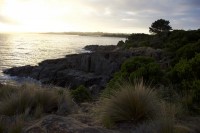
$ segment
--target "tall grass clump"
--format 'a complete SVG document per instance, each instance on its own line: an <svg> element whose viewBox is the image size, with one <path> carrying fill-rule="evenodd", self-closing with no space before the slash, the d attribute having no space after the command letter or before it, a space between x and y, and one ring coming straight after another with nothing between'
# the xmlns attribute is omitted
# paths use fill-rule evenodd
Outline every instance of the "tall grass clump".
<svg viewBox="0 0 200 133"><path fill-rule="evenodd" d="M23 131L23 122L21 121L16 121L16 122L12 124L10 128L8 130L9 133L22 133Z"/></svg>
<svg viewBox="0 0 200 133"><path fill-rule="evenodd" d="M56 113L64 103L67 107L65 107L65 111L66 109L67 108L70 110L72 107L72 102L68 91L55 88L46 88L34 85L24 85L19 87L20 86L16 87L21 89L19 89L15 93L11 93L4 98L0 101L0 114L3 115L11 116L24 114L26 116L33 116L38 117L46 113Z"/></svg>
<svg viewBox="0 0 200 133"><path fill-rule="evenodd" d="M16 89L16 87L8 85L4 85L0 87L0 101L12 93L14 93L18 91L18 89Z"/></svg>
<svg viewBox="0 0 200 133"><path fill-rule="evenodd" d="M4 133L5 127L3 123L1 121L0 123L0 133Z"/></svg>
<svg viewBox="0 0 200 133"><path fill-rule="evenodd" d="M180 109L181 108L176 106L178 105L169 103L163 102L161 104L161 113L160 117L156 120L150 122L146 122L139 125L138 126L134 132L135 133L190 133L190 129L187 127L183 125L178 124L176 120L176 115L179 113Z"/></svg>
<svg viewBox="0 0 200 133"><path fill-rule="evenodd" d="M156 91L148 86L144 85L145 84L141 81L142 82L138 82L133 85L129 84L123 85L119 88L119 90L113 93L110 97L104 98L103 97L102 104L102 113L103 111L102 117L102 121L104 125L104 126L109 127L115 124L122 122L130 122L134 124L139 124L148 121L154 120L158 118L160 116L161 112L160 100L158 96Z"/></svg>

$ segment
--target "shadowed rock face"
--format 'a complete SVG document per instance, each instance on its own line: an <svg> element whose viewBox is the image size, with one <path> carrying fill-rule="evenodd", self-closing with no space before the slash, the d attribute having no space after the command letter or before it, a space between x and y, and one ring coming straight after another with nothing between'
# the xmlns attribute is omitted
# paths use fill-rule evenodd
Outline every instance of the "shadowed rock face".
<svg viewBox="0 0 200 133"><path fill-rule="evenodd" d="M109 45L105 46L97 45L88 45L83 48L86 50L88 50L94 52L103 52L108 51L106 52L114 51L118 49L119 49L119 47L115 45Z"/></svg>
<svg viewBox="0 0 200 133"><path fill-rule="evenodd" d="M3 72L12 76L29 77L39 80L43 83L48 84L52 84L57 85L63 87L69 87L73 88L80 85L84 85L88 87L95 85L99 86L99 88L103 88L110 79L112 77L113 73L119 70L121 65L123 61L132 56L141 56L141 55L154 57L158 60L162 60L162 51L149 48L136 48L138 49L133 49L126 51L120 50L113 52L100 52L88 53L68 55L65 58L49 60L42 61L38 66L30 66L16 67L8 69Z"/></svg>

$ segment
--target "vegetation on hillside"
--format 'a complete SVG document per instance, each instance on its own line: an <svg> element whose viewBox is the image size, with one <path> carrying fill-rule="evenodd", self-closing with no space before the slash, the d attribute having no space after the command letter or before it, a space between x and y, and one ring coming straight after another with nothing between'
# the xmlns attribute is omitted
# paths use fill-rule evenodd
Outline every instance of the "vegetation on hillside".
<svg viewBox="0 0 200 133"><path fill-rule="evenodd" d="M133 49L139 47L150 47L156 49L160 49L165 52L165 59L157 60L152 57L142 56L129 58L123 63L119 72L116 72L101 95L103 112L103 123L108 127L116 125L120 123L133 123L137 125L136 132L148 133L153 131L157 133L164 132L169 133L190 132L187 127L181 126L177 126L178 119L182 119L189 116L197 116L199 119L200 111L200 47L200 29L196 30L191 30L187 31L181 30L177 30L157 33L152 35L144 34L132 34L127 38L125 42L121 41L117 45L123 49ZM164 67L162 65L163 60L169 64ZM138 79L142 79L142 84L137 82L135 83ZM139 115L143 118L147 119L139 119ZM162 119L157 120L158 117ZM153 115L150 114L154 111ZM163 107L165 111L163 113Z"/></svg>
<svg viewBox="0 0 200 133"><path fill-rule="evenodd" d="M121 67L121 70L114 75L113 79L111 79L103 93L103 95L109 94L114 87L121 82L128 81L133 81L137 78L143 78L144 81L152 84L158 86L163 86L166 88L173 86L173 90L177 93L181 95L183 101L185 106L191 113L195 113L200 114L200 70L199 65L200 67L200 29L198 30L191 30L187 31L181 30L176 30L169 32L165 32L153 35L141 34L134 34L130 35L124 43L120 42L119 46L123 49L127 49L139 47L151 47L155 49L161 49L165 52L168 65L167 67L161 67L161 63L149 57L137 57L131 58L124 62Z"/></svg>

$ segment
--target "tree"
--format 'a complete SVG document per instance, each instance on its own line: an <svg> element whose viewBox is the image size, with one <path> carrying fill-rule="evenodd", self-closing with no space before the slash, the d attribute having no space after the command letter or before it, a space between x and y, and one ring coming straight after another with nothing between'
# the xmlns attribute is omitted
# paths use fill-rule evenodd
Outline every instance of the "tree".
<svg viewBox="0 0 200 133"><path fill-rule="evenodd" d="M149 32L151 33L158 34L163 32L167 32L171 30L172 30L172 28L169 24L170 22L168 20L160 19L156 21L151 24L151 27L149 27Z"/></svg>

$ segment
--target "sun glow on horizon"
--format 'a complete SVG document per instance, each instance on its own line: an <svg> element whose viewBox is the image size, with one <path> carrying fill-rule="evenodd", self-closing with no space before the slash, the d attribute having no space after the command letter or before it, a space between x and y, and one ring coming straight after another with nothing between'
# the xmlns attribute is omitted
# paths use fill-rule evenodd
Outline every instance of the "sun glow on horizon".
<svg viewBox="0 0 200 133"><path fill-rule="evenodd" d="M121 33L149 33L149 27L155 20L160 19L164 19L169 20L171 25L173 29L179 29L190 30L199 28L199 12L200 10L198 5L200 4L199 0L180 0L175 2L172 0L162 0L164 1L155 0L149 3L148 4L149 0L108 0L110 1L104 0L0 0L0 32L67 32L71 31L90 32L98 32Z"/></svg>
<svg viewBox="0 0 200 133"><path fill-rule="evenodd" d="M60 0L59 2L55 0L0 0L0 18L2 13L10 23L2 23L0 20L0 32L67 32L71 31L88 32L108 32L115 33L113 32L120 33L133 33L132 28L126 27L120 26L122 25L116 26L110 23L112 14L113 15L109 8L105 8L103 11L99 11L94 7L84 1L71 0L65 1L67 0ZM143 29L135 27L135 31L140 32L146 32L146 29ZM104 17L106 18L104 22Z"/></svg>
<svg viewBox="0 0 200 133"><path fill-rule="evenodd" d="M68 7L66 6L64 11L62 7L56 7L50 4L46 4L45 2L41 1L33 2L35 1L20 2L17 0L6 0L3 4L3 9L2 7L1 12L13 22L12 24L0 24L0 26L1 30L11 32L51 32L49 31L55 32L68 31L73 30L77 30L75 26L71 25L66 22L63 22L63 14L60 14L60 12L69 11L65 9Z"/></svg>

